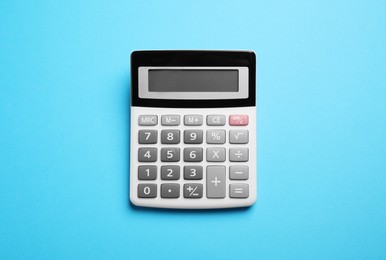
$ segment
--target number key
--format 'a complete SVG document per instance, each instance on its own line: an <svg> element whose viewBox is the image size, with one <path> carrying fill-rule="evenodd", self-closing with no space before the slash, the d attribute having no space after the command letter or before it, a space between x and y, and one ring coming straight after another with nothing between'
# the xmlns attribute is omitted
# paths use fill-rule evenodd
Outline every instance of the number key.
<svg viewBox="0 0 386 260"><path fill-rule="evenodd" d="M141 180L156 180L157 176L157 167L155 166L139 166L138 169L138 179Z"/></svg>
<svg viewBox="0 0 386 260"><path fill-rule="evenodd" d="M157 185L155 184L138 184L138 197L141 198L155 198L157 195Z"/></svg>
<svg viewBox="0 0 386 260"><path fill-rule="evenodd" d="M139 144L156 144L157 142L157 130L140 130L138 133L138 138Z"/></svg>
<svg viewBox="0 0 386 260"><path fill-rule="evenodd" d="M161 133L161 143L164 144L178 144L180 141L180 131L178 130L162 130Z"/></svg>
<svg viewBox="0 0 386 260"><path fill-rule="evenodd" d="M162 166L161 169L161 179L164 180L178 180L180 177L180 166L176 165L168 165L166 166Z"/></svg>
<svg viewBox="0 0 386 260"><path fill-rule="evenodd" d="M201 148L185 148L184 151L184 161L187 162L201 162L203 159L203 149Z"/></svg>
<svg viewBox="0 0 386 260"><path fill-rule="evenodd" d="M184 179L189 180L199 180L203 179L203 167L201 166L184 166Z"/></svg>
<svg viewBox="0 0 386 260"><path fill-rule="evenodd" d="M157 148L139 148L138 151L138 161L141 162L156 162L157 160Z"/></svg>
<svg viewBox="0 0 386 260"><path fill-rule="evenodd" d="M184 133L184 143L189 144L202 144L203 142L203 131L201 130L185 130Z"/></svg>
<svg viewBox="0 0 386 260"><path fill-rule="evenodd" d="M180 161L180 149L178 148L162 148L161 151L161 161L164 162L176 162Z"/></svg>

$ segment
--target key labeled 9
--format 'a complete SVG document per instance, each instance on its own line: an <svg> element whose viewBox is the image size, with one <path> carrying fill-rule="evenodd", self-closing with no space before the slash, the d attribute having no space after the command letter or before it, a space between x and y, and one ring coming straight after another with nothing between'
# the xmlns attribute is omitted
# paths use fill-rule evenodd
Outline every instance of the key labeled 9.
<svg viewBox="0 0 386 260"><path fill-rule="evenodd" d="M184 143L189 144L202 144L203 142L203 131L201 130L185 130L184 133Z"/></svg>

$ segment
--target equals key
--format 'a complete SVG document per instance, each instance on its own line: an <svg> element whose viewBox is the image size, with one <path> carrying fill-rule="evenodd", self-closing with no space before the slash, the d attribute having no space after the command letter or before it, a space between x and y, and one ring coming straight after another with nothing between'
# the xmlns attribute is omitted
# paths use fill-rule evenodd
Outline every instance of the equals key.
<svg viewBox="0 0 386 260"><path fill-rule="evenodd" d="M249 196L249 188L248 184L230 184L230 189L229 187L230 193L230 197L233 198L248 198Z"/></svg>

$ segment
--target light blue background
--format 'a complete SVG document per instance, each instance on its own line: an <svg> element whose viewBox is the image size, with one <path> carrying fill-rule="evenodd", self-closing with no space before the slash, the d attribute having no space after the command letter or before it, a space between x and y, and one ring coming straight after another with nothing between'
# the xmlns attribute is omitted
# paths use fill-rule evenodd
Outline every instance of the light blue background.
<svg viewBox="0 0 386 260"><path fill-rule="evenodd" d="M170 259L181 257L188 259L386 259L386 1L312 1L306 0L284 1L4 1L0 3L0 259ZM131 207L128 200L129 138L130 52L139 49L254 49L257 54L259 199L253 207L247 210L215 211L186 211L144 210Z"/></svg>

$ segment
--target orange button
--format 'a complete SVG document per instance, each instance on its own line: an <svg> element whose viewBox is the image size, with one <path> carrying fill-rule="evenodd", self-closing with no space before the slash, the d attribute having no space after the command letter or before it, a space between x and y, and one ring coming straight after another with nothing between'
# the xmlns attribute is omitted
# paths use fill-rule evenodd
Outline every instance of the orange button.
<svg viewBox="0 0 386 260"><path fill-rule="evenodd" d="M248 120L249 122L248 115L230 115L229 118L229 124L233 126L243 126L248 125Z"/></svg>

